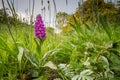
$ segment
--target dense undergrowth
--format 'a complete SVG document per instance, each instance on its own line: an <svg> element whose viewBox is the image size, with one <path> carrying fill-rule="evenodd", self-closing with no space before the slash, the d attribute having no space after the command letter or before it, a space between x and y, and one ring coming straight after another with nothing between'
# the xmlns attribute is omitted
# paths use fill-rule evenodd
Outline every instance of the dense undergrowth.
<svg viewBox="0 0 120 80"><path fill-rule="evenodd" d="M8 26L4 24L0 24L1 27L0 32L0 80L119 80L120 72L120 68L119 70L120 64L120 35L119 37L120 31L120 27L119 25L115 26L109 26L100 15L100 22L98 26L97 22L94 26L88 26L87 24L83 27L76 21L75 17L73 17L75 24L70 24L71 28L71 31L69 32L58 34L47 31L47 36L42 45L41 46L41 51L36 40L33 30L33 27L28 25L21 25L6 27Z"/></svg>

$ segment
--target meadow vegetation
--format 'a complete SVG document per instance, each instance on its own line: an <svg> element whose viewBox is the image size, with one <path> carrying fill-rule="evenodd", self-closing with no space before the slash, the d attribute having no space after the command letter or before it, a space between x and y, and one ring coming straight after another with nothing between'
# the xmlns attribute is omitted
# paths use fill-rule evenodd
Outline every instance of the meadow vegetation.
<svg viewBox="0 0 120 80"><path fill-rule="evenodd" d="M3 7L4 8L0 11L4 11L0 13L0 26L0 80L120 80L120 35L119 37L120 32L120 28L119 19L116 23L115 18L113 19L112 20L110 16L106 17L106 15L95 13L94 20L93 19L93 18L88 19L88 17L85 19L84 17L84 23L82 23L80 19L83 19L82 17L76 17L78 10L76 10L76 13L72 15L67 15L64 13L67 19L65 20L69 20L66 27L59 28L63 30L59 33L54 33L54 29L50 27L46 27L46 37L41 43L41 39L36 38L35 34L34 33L34 24L29 24L21 22L14 16L12 17L8 17L8 15L5 15L5 8ZM113 15L118 15L119 11L112 14ZM64 23L59 23L58 26ZM85 16L89 13L85 12L87 14L83 15ZM115 11L117 11L116 7L115 9L114 7ZM87 2L83 4L83 5L88 3ZM90 24L88 23L90 20ZM110 22L108 21L111 20Z"/></svg>

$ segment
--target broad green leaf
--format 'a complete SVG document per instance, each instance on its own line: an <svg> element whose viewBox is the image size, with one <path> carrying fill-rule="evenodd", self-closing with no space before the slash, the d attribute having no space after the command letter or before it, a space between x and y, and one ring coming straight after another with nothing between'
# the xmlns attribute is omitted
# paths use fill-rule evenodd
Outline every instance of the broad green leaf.
<svg viewBox="0 0 120 80"><path fill-rule="evenodd" d="M56 71L57 68L55 64L53 62L49 61L44 65L44 67L48 67L52 69L55 69Z"/></svg>
<svg viewBox="0 0 120 80"><path fill-rule="evenodd" d="M31 63L33 65L37 68L39 67L38 62L35 57L34 58L26 48L24 51L25 56Z"/></svg>
<svg viewBox="0 0 120 80"><path fill-rule="evenodd" d="M48 56L51 56L55 54L57 52L61 50L59 49L54 49L49 51L43 54L45 55L42 57L43 62Z"/></svg>
<svg viewBox="0 0 120 80"><path fill-rule="evenodd" d="M19 52L18 55L18 61L21 62L24 50L24 48L22 47L18 47Z"/></svg>
<svg viewBox="0 0 120 80"><path fill-rule="evenodd" d="M74 77L70 80L79 80L77 79L81 76L80 75L77 75L73 76Z"/></svg>
<svg viewBox="0 0 120 80"><path fill-rule="evenodd" d="M86 70L82 70L84 71L80 72L80 75L77 75L72 78L72 80L93 80L92 76L89 75L93 74L93 71L89 69Z"/></svg>

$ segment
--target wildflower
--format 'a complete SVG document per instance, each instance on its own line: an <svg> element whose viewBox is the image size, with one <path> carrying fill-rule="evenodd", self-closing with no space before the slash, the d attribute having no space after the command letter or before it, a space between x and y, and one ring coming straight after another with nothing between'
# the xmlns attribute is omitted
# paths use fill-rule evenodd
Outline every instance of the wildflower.
<svg viewBox="0 0 120 80"><path fill-rule="evenodd" d="M46 31L45 26L43 22L42 17L39 13L36 17L35 24L34 23L35 34L36 38L38 38L42 40L44 40L46 36Z"/></svg>

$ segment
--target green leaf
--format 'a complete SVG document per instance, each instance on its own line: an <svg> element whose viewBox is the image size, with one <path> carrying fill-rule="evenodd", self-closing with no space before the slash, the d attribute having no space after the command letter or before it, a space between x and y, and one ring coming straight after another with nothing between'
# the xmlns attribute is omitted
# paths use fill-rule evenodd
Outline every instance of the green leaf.
<svg viewBox="0 0 120 80"><path fill-rule="evenodd" d="M37 39L34 39L35 42L37 46L36 49L37 53L41 53L41 47L43 42L41 40L37 41Z"/></svg>
<svg viewBox="0 0 120 80"><path fill-rule="evenodd" d="M25 56L31 63L33 65L37 68L39 67L38 62L35 57L34 58L26 48L24 51Z"/></svg>
<svg viewBox="0 0 120 80"><path fill-rule="evenodd" d="M48 75L43 75L41 76L37 79L34 80L48 80Z"/></svg>
<svg viewBox="0 0 120 80"><path fill-rule="evenodd" d="M2 61L0 61L0 77L3 75L4 65L3 66Z"/></svg>
<svg viewBox="0 0 120 80"><path fill-rule="evenodd" d="M105 31L110 39L111 39L112 33L111 29L108 25L106 21L104 19L102 15L99 15L99 20L101 23Z"/></svg>
<svg viewBox="0 0 120 80"><path fill-rule="evenodd" d="M82 70L84 71L80 72L80 75L76 75L71 79L74 80L93 80L93 77L90 75L93 74L93 71L89 69L86 70Z"/></svg>
<svg viewBox="0 0 120 80"><path fill-rule="evenodd" d="M75 25L74 25L70 23L70 27L74 30L76 31L74 32L76 32L78 36L82 37L86 36L83 29L82 28L80 24L76 19L74 15L73 18Z"/></svg>
<svg viewBox="0 0 120 80"><path fill-rule="evenodd" d="M78 80L78 79L80 76L81 75L76 75L71 79L74 80Z"/></svg>
<svg viewBox="0 0 120 80"><path fill-rule="evenodd" d="M120 80L120 77L116 77L114 78L108 80Z"/></svg>
<svg viewBox="0 0 120 80"><path fill-rule="evenodd" d="M55 69L56 71L57 68L55 64L53 62L49 61L44 65L44 67L48 67L52 69Z"/></svg>
<svg viewBox="0 0 120 80"><path fill-rule="evenodd" d="M21 62L24 50L24 48L22 47L18 47L19 52L18 55L18 61Z"/></svg>
<svg viewBox="0 0 120 80"><path fill-rule="evenodd" d="M18 52L19 52L17 56L19 65L19 69L21 70L22 69L21 60L22 62L22 57L24 52L24 48L22 47L18 47Z"/></svg>
<svg viewBox="0 0 120 80"><path fill-rule="evenodd" d="M49 52L44 53L43 58L42 56L42 61L45 61L46 58L53 55L61 50L59 49L54 49L52 50L47 51Z"/></svg>
<svg viewBox="0 0 120 80"><path fill-rule="evenodd" d="M87 24L85 24L86 28L89 30L91 30L90 26Z"/></svg>

